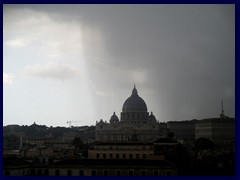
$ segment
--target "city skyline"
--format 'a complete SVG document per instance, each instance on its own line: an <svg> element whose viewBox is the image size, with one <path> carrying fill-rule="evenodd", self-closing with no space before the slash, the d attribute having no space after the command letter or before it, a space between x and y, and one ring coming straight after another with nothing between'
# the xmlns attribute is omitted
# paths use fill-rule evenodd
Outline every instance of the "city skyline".
<svg viewBox="0 0 240 180"><path fill-rule="evenodd" d="M4 5L3 14L3 125L15 124L30 125L34 122L51 126L68 126L67 121L81 121L80 125L93 125L101 119L108 122L114 110L119 118L124 101L130 96L135 83L139 94L146 102L148 111L153 112L159 122L198 119L202 119L210 117L218 117L221 112L221 101L224 100L224 111L227 116L235 117L235 5L229 5L92 5L78 5Z"/></svg>

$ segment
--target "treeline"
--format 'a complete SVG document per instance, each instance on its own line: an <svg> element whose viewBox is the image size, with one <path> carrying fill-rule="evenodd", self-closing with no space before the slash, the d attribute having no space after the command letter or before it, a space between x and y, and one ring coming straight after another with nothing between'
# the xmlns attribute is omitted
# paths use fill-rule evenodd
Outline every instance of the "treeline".
<svg viewBox="0 0 240 180"><path fill-rule="evenodd" d="M18 149L20 144L20 137L24 138L23 139L23 140L30 139L40 139L47 138L62 139L65 133L75 133L83 142L88 140L89 139L94 139L95 137L95 126L90 126L70 127L72 128L64 127L48 127L44 125L38 125L34 123L35 124L33 124L29 126L25 125L21 126L17 125L12 125L4 126L3 129L3 145L4 149Z"/></svg>
<svg viewBox="0 0 240 180"><path fill-rule="evenodd" d="M3 135L8 135L12 134L20 136L26 136L34 138L41 137L52 137L50 136L57 137L61 136L65 133L73 131L74 130L69 128L63 127L48 127L44 125L40 125L34 124L33 125L27 126L11 125L3 127Z"/></svg>

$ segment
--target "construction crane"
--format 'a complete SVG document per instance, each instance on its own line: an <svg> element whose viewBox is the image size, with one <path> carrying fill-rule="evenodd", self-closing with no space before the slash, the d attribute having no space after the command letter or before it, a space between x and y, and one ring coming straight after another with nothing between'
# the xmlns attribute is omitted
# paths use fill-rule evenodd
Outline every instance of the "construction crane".
<svg viewBox="0 0 240 180"><path fill-rule="evenodd" d="M82 121L68 121L65 123L69 124L69 127L73 127L72 124L73 123L84 122Z"/></svg>

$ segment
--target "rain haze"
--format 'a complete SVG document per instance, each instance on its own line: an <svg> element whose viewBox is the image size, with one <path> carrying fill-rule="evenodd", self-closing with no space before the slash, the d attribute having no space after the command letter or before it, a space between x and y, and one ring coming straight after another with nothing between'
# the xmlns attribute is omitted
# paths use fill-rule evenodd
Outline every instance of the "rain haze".
<svg viewBox="0 0 240 180"><path fill-rule="evenodd" d="M221 112L221 101L224 100L224 113L230 117L235 117L235 5L166 5L160 4L156 5L80 5L3 5L3 125L15 124L24 125L38 124L50 126L67 126L66 121L80 121L80 125L93 125L101 119L108 122L114 110L119 117L124 102L130 95L135 83L139 95L146 103L149 112L153 112L157 120L161 122L186 120L218 117Z"/></svg>

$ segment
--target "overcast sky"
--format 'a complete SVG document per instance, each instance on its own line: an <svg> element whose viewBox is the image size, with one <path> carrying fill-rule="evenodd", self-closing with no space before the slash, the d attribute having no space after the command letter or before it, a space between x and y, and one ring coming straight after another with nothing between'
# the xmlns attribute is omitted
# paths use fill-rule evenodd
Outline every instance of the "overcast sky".
<svg viewBox="0 0 240 180"><path fill-rule="evenodd" d="M34 123L50 126L67 126L66 121L79 121L71 125L93 125L101 119L108 122L114 110L119 117L124 102L130 95L135 83L139 94L145 101L149 112L153 112L159 122L199 119L214 117L219 117L221 110L221 100L224 101L225 114L231 117L235 117L235 5L162 5L157 5L4 5L3 18L3 125L15 124L24 125L30 125Z"/></svg>

